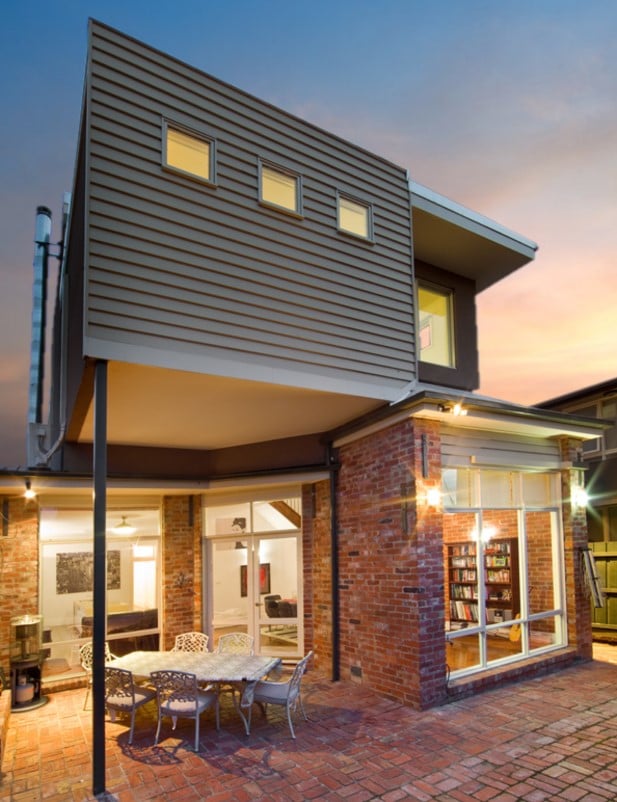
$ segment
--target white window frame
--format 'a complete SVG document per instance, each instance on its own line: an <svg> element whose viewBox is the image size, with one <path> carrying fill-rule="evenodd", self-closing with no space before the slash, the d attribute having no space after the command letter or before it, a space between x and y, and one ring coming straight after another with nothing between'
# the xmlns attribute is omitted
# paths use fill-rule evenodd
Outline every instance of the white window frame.
<svg viewBox="0 0 617 802"><path fill-rule="evenodd" d="M340 233L357 239L364 242L374 243L374 237L373 207L371 203L345 192L337 190L336 197L337 223L337 229ZM341 222L341 204L342 200L366 211L366 225L367 231L366 235L360 233L350 228L345 227Z"/></svg>
<svg viewBox="0 0 617 802"><path fill-rule="evenodd" d="M297 172L265 159L258 158L258 196L260 205L278 211L296 218L303 218L303 187L302 176ZM293 179L295 182L295 207L291 207L274 201L264 197L264 183L263 176L264 170L277 174L284 177Z"/></svg>
<svg viewBox="0 0 617 802"><path fill-rule="evenodd" d="M174 121L163 118L162 125L162 167L166 170L192 179L209 186L216 186L216 142L215 138L203 132L201 132ZM168 141L168 134L170 130L174 131L208 145L208 176L201 175L197 173L182 168L174 164L169 163L167 155Z"/></svg>

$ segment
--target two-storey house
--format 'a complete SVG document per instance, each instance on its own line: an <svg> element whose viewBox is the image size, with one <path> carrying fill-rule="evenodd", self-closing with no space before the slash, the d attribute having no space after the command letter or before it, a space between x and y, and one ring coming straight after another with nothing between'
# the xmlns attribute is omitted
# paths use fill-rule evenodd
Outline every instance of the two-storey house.
<svg viewBox="0 0 617 802"><path fill-rule="evenodd" d="M78 669L78 649L102 621L114 653L153 643L168 648L179 631L201 629L212 637L241 628L255 637L256 650L294 659L313 648L316 667L330 676L363 683L390 698L421 709L513 676L524 676L591 653L591 629L578 558L586 541L585 512L572 493L581 483L576 449L600 430L594 421L479 396L475 296L533 259L537 247L524 237L411 181L405 169L97 22L91 22L83 106L73 187L62 236L63 251L54 309L50 415L41 415L40 308L35 313L28 471L1 476L5 598L0 615L0 661L8 667L10 618L26 612L43 615L46 681L66 679ZM36 281L43 281L52 224L47 209L38 210ZM25 479L37 500L21 499Z"/></svg>

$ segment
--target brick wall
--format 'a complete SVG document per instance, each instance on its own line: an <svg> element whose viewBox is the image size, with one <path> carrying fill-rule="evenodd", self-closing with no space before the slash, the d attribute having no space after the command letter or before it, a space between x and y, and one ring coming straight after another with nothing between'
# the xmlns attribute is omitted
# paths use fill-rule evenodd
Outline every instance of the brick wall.
<svg viewBox="0 0 617 802"><path fill-rule="evenodd" d="M39 566L38 528L38 503L19 498L10 501L8 507L8 535L0 537L0 664L9 678L10 628L10 621L12 617L28 614L38 614L38 588Z"/></svg>
<svg viewBox="0 0 617 802"><path fill-rule="evenodd" d="M572 488L576 483L576 469L566 467L561 471L563 508L564 549L568 622L568 642L576 649L580 657L592 659L592 621L590 601L585 584L581 560L582 549L587 547L587 538L586 509L576 508L570 501ZM561 443L562 459L565 465L575 464L578 458L577 453L581 442L567 438L562 438Z"/></svg>
<svg viewBox="0 0 617 802"><path fill-rule="evenodd" d="M303 566L304 600L305 652L311 647L315 653L314 666L331 677L333 668L332 635L332 597L331 522L330 481L323 481L303 489Z"/></svg>
<svg viewBox="0 0 617 802"><path fill-rule="evenodd" d="M440 703L445 697L445 665L442 528L442 514L426 505L426 492L429 487L439 487L441 463L438 425L432 422L407 420L341 448L337 495L339 530L339 575L341 646L341 677L367 684L385 696L421 709ZM427 476L422 476L422 439L425 435Z"/></svg>
<svg viewBox="0 0 617 802"><path fill-rule="evenodd" d="M172 647L178 633L190 631L203 631L202 612L202 580L201 509L199 496L168 496L163 498L162 511L162 551L161 566L162 594L163 598L160 625L162 629L162 648L168 649Z"/></svg>

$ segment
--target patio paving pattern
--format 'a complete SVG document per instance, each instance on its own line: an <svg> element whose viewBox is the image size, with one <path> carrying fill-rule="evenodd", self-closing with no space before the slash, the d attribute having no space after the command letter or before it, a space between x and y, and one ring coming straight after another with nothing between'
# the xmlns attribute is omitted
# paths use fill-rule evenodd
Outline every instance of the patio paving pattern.
<svg viewBox="0 0 617 802"><path fill-rule="evenodd" d="M156 718L155 705L138 710L133 746L128 745L128 718L106 723L106 793L96 797L91 793L91 710L83 711L85 689L54 693L44 707L11 715L0 783L0 801L14 802L81 802L97 799L107 802L148 802L208 800L218 802L332 800L351 802L408 800L450 802L502 802L560 800L567 802L609 802L617 798L617 647L596 645L594 660L538 679L512 684L421 713L380 698L352 682L333 683L310 671L303 683L305 705L310 722L297 717L296 740L291 739L283 708L269 708L267 720L255 707L251 735L246 737L241 721L228 701L223 704L220 732L216 733L211 712L202 718L200 752L192 753L193 721L180 721L174 733L168 719L164 720L160 746L153 747Z"/></svg>

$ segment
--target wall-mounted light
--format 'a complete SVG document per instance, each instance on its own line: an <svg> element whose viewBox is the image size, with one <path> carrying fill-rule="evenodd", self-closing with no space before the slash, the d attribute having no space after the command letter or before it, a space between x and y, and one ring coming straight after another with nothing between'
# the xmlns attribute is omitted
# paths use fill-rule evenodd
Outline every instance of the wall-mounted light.
<svg viewBox="0 0 617 802"><path fill-rule="evenodd" d="M440 506L441 500L441 493L439 489L435 487L427 488L426 497L427 506L432 508L436 508Z"/></svg>
<svg viewBox="0 0 617 802"><path fill-rule="evenodd" d="M450 404L440 404L438 408L440 412L454 415L455 416L463 416L467 415L467 411L460 402L458 402L452 405Z"/></svg>
<svg viewBox="0 0 617 802"><path fill-rule="evenodd" d="M487 544L494 538L498 535L499 532L496 526L490 525L486 525L488 526L483 526L481 530L474 528L471 533L471 537L475 540L481 540L482 543Z"/></svg>
<svg viewBox="0 0 617 802"><path fill-rule="evenodd" d="M36 492L32 488L30 479L25 479L25 487L24 498L27 500L32 500L36 498Z"/></svg>
<svg viewBox="0 0 617 802"><path fill-rule="evenodd" d="M571 498L572 506L578 509L582 509L586 508L589 501L589 497L587 492L584 487L580 486L574 486L572 489Z"/></svg>

